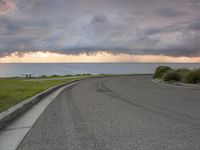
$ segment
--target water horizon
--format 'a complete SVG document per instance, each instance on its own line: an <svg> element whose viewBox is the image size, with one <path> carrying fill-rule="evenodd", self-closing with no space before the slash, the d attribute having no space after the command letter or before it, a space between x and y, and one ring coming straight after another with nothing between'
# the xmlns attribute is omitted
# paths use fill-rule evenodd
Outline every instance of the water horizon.
<svg viewBox="0 0 200 150"><path fill-rule="evenodd" d="M33 76L52 75L56 74L59 75L66 75L71 74L69 75L78 74L153 74L153 73L158 66L162 65L166 65L171 67L175 69L178 68L187 68L191 69L200 68L200 63L183 63L177 62L179 63L167 62L169 63L163 62L97 62L93 63L89 62L79 63L74 62L72 63L0 63L0 77L8 77L21 76L21 74L26 73L33 73Z"/></svg>

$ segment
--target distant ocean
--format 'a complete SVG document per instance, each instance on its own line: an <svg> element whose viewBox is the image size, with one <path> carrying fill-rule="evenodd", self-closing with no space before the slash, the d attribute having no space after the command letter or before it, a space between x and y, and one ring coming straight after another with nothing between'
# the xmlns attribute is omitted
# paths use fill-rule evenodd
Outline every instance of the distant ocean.
<svg viewBox="0 0 200 150"><path fill-rule="evenodd" d="M57 75L76 74L88 74L86 73L95 74L130 74L134 73L139 74L149 74L153 73L156 68L157 67L161 65L165 65L169 66L173 68L200 68L200 63L31 63L13 64L9 63L3 64L4 63L0 64L0 77L4 77L19 76L23 73L33 73L35 77L36 76L47 75L59 74Z"/></svg>

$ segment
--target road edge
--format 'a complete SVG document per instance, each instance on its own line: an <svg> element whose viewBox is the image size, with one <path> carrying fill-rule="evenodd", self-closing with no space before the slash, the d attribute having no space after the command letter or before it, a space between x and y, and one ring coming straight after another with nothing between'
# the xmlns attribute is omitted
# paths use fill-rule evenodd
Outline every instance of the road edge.
<svg viewBox="0 0 200 150"><path fill-rule="evenodd" d="M78 79L73 81L67 82L60 84L57 85L45 90L45 91L39 93L19 103L12 107L7 110L0 113L0 129L4 128L7 125L14 120L19 116L24 113L29 109L40 101L44 98L60 88L73 83L78 83L78 82L90 79L92 79L92 77L90 78Z"/></svg>
<svg viewBox="0 0 200 150"><path fill-rule="evenodd" d="M170 85L182 87L191 88L200 89L200 85L190 84L181 83L175 82L168 82L157 79L153 79L152 77L151 81L155 83L165 84L166 85Z"/></svg>

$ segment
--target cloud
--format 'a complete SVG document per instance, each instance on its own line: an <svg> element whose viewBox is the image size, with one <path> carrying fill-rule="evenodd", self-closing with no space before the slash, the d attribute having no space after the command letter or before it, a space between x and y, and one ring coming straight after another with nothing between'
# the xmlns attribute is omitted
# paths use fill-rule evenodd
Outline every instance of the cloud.
<svg viewBox="0 0 200 150"><path fill-rule="evenodd" d="M9 11L10 11L15 9L15 4L10 0L0 0L0 15L5 14Z"/></svg>
<svg viewBox="0 0 200 150"><path fill-rule="evenodd" d="M189 28L195 30L200 30L200 19L197 20L193 22L189 25Z"/></svg>
<svg viewBox="0 0 200 150"><path fill-rule="evenodd" d="M200 3L200 1L198 0L191 0L190 3L197 5L199 5Z"/></svg>
<svg viewBox="0 0 200 150"><path fill-rule="evenodd" d="M169 18L172 17L179 17L187 15L189 13L185 10L178 10L177 8L169 7L163 7L159 9L158 8L158 13L160 16Z"/></svg>
<svg viewBox="0 0 200 150"><path fill-rule="evenodd" d="M200 21L199 23L200 13L195 4L199 1L183 0L159 0L159 4L157 0L111 0L107 1L89 0L60 0L33 0L29 1L25 0L17 0L15 8L10 6L14 5L11 0L0 0L0 12L5 15L0 15L0 55L4 56L16 51L22 53L34 50L47 50L59 53L70 54L76 54L85 53L89 55L98 51L104 51L115 54L122 53L144 55L150 54L155 55L180 56L199 56L200 46Z"/></svg>
<svg viewBox="0 0 200 150"><path fill-rule="evenodd" d="M95 23L99 24L103 24L107 22L108 20L107 16L103 14L98 14L94 15L91 21L91 23L97 24Z"/></svg>

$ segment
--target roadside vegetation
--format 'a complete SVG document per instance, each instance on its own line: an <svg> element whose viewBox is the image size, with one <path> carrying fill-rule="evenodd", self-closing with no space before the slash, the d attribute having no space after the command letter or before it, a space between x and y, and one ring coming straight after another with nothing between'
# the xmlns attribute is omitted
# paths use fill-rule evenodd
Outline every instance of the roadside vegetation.
<svg viewBox="0 0 200 150"><path fill-rule="evenodd" d="M0 78L0 112L2 112L15 105L26 99L39 93L49 88L59 84L73 81L85 78L87 78L99 76L107 76L105 75L96 75L84 74L80 74L78 75L70 75L62 76L58 75L48 76L35 77L29 78L18 77L6 78Z"/></svg>
<svg viewBox="0 0 200 150"><path fill-rule="evenodd" d="M195 69L191 70L186 68L174 69L171 68L167 66L160 66L156 68L153 78L156 79L162 80L164 81L175 82L179 82L192 84L196 84L200 83L200 69Z"/></svg>

